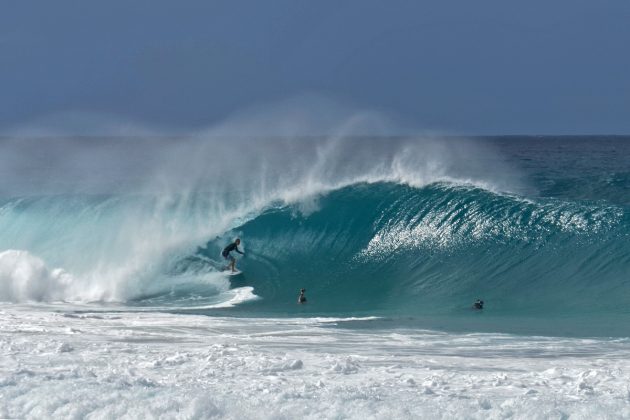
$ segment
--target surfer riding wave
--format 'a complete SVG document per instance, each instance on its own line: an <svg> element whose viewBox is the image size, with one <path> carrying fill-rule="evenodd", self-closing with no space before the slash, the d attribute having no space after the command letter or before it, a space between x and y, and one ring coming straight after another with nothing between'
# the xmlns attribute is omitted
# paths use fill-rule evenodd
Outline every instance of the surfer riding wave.
<svg viewBox="0 0 630 420"><path fill-rule="evenodd" d="M236 237L236 240L228 245L224 248L221 254L226 261L229 261L228 266L225 268L230 268L232 273L236 272L235 265L236 261L235 257L230 254L233 250L234 251L242 255L246 255L237 248L240 244L240 239Z"/></svg>

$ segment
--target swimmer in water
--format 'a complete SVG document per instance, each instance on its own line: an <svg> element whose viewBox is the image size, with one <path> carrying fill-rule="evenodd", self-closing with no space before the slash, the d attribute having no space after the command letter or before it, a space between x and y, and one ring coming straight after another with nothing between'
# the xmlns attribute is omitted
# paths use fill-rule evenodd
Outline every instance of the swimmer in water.
<svg viewBox="0 0 630 420"><path fill-rule="evenodd" d="M305 290L306 289L302 288L298 297L297 302L299 304L306 303L307 300L305 296Z"/></svg>

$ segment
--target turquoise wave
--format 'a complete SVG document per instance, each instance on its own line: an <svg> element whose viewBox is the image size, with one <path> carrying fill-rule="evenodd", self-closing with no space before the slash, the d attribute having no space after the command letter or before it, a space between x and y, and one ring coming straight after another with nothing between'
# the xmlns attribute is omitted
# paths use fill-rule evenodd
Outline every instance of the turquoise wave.
<svg viewBox="0 0 630 420"><path fill-rule="evenodd" d="M135 171L89 171L99 179L60 178L74 188L48 188L42 173L31 174L29 167L17 167L15 172L29 174L13 188L4 187L0 202L0 300L6 302L78 301L117 306L121 310L143 308L244 316L375 316L437 328L559 334L629 335L630 199L630 141L626 138L510 138L420 141L397 139L304 140L295 144L286 140L248 145L243 173L226 172L210 143L199 143L199 154L165 143L166 150L198 158L192 172L176 165L149 182L142 168ZM238 262L244 274L231 278L221 273L220 250L238 235L247 255ZM307 288L308 305L296 304L299 289ZM487 303L483 311L471 311L471 305L478 297ZM117 160L100 159L91 161L119 164ZM111 147L121 155L118 142ZM117 190L109 184L129 186ZM34 178L39 186L28 189Z"/></svg>
<svg viewBox="0 0 630 420"><path fill-rule="evenodd" d="M460 313L467 310L476 298L484 298L487 310L497 314L539 315L599 313L624 313L630 294L628 278L630 218L624 207L605 203L568 201L548 198L531 201L514 196L496 194L479 188L438 184L417 188L388 183L354 185L331 193L319 199L317 212L303 213L297 205L273 208L200 248L195 257L207 259L216 258L222 246L235 236L242 236L248 255L238 263L245 273L238 284L251 284L262 300L246 305L246 310L279 313L310 311L326 314L355 313L413 316ZM310 300L308 309L295 307L295 296L303 286Z"/></svg>

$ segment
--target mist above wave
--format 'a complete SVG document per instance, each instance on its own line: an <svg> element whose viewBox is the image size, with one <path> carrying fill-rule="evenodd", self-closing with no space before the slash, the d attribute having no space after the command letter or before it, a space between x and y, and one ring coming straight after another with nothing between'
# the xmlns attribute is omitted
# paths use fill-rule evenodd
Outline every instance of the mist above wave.
<svg viewBox="0 0 630 420"><path fill-rule="evenodd" d="M11 195L74 193L131 193L178 194L202 190L224 199L226 194L239 194L240 201L246 198L261 202L274 198L297 200L307 195L359 182L393 181L418 186L437 181L468 183L497 191L514 191L520 188L519 173L504 162L503 156L483 141L448 137L422 131L400 137L392 133L410 132L382 113L354 109L320 97L301 97L244 110L208 127L185 131L159 127L151 127L123 119L86 113L68 112L43 118L5 132L0 139L0 194Z"/></svg>

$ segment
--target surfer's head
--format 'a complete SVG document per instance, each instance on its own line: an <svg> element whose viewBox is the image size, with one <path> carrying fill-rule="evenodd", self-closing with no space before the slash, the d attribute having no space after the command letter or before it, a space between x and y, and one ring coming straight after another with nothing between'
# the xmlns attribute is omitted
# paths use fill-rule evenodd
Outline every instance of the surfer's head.
<svg viewBox="0 0 630 420"><path fill-rule="evenodd" d="M305 293L305 289L303 287L300 291L301 294L304 294Z"/></svg>
<svg viewBox="0 0 630 420"><path fill-rule="evenodd" d="M241 242L239 238L236 238L235 242L238 246L240 243Z"/></svg>

